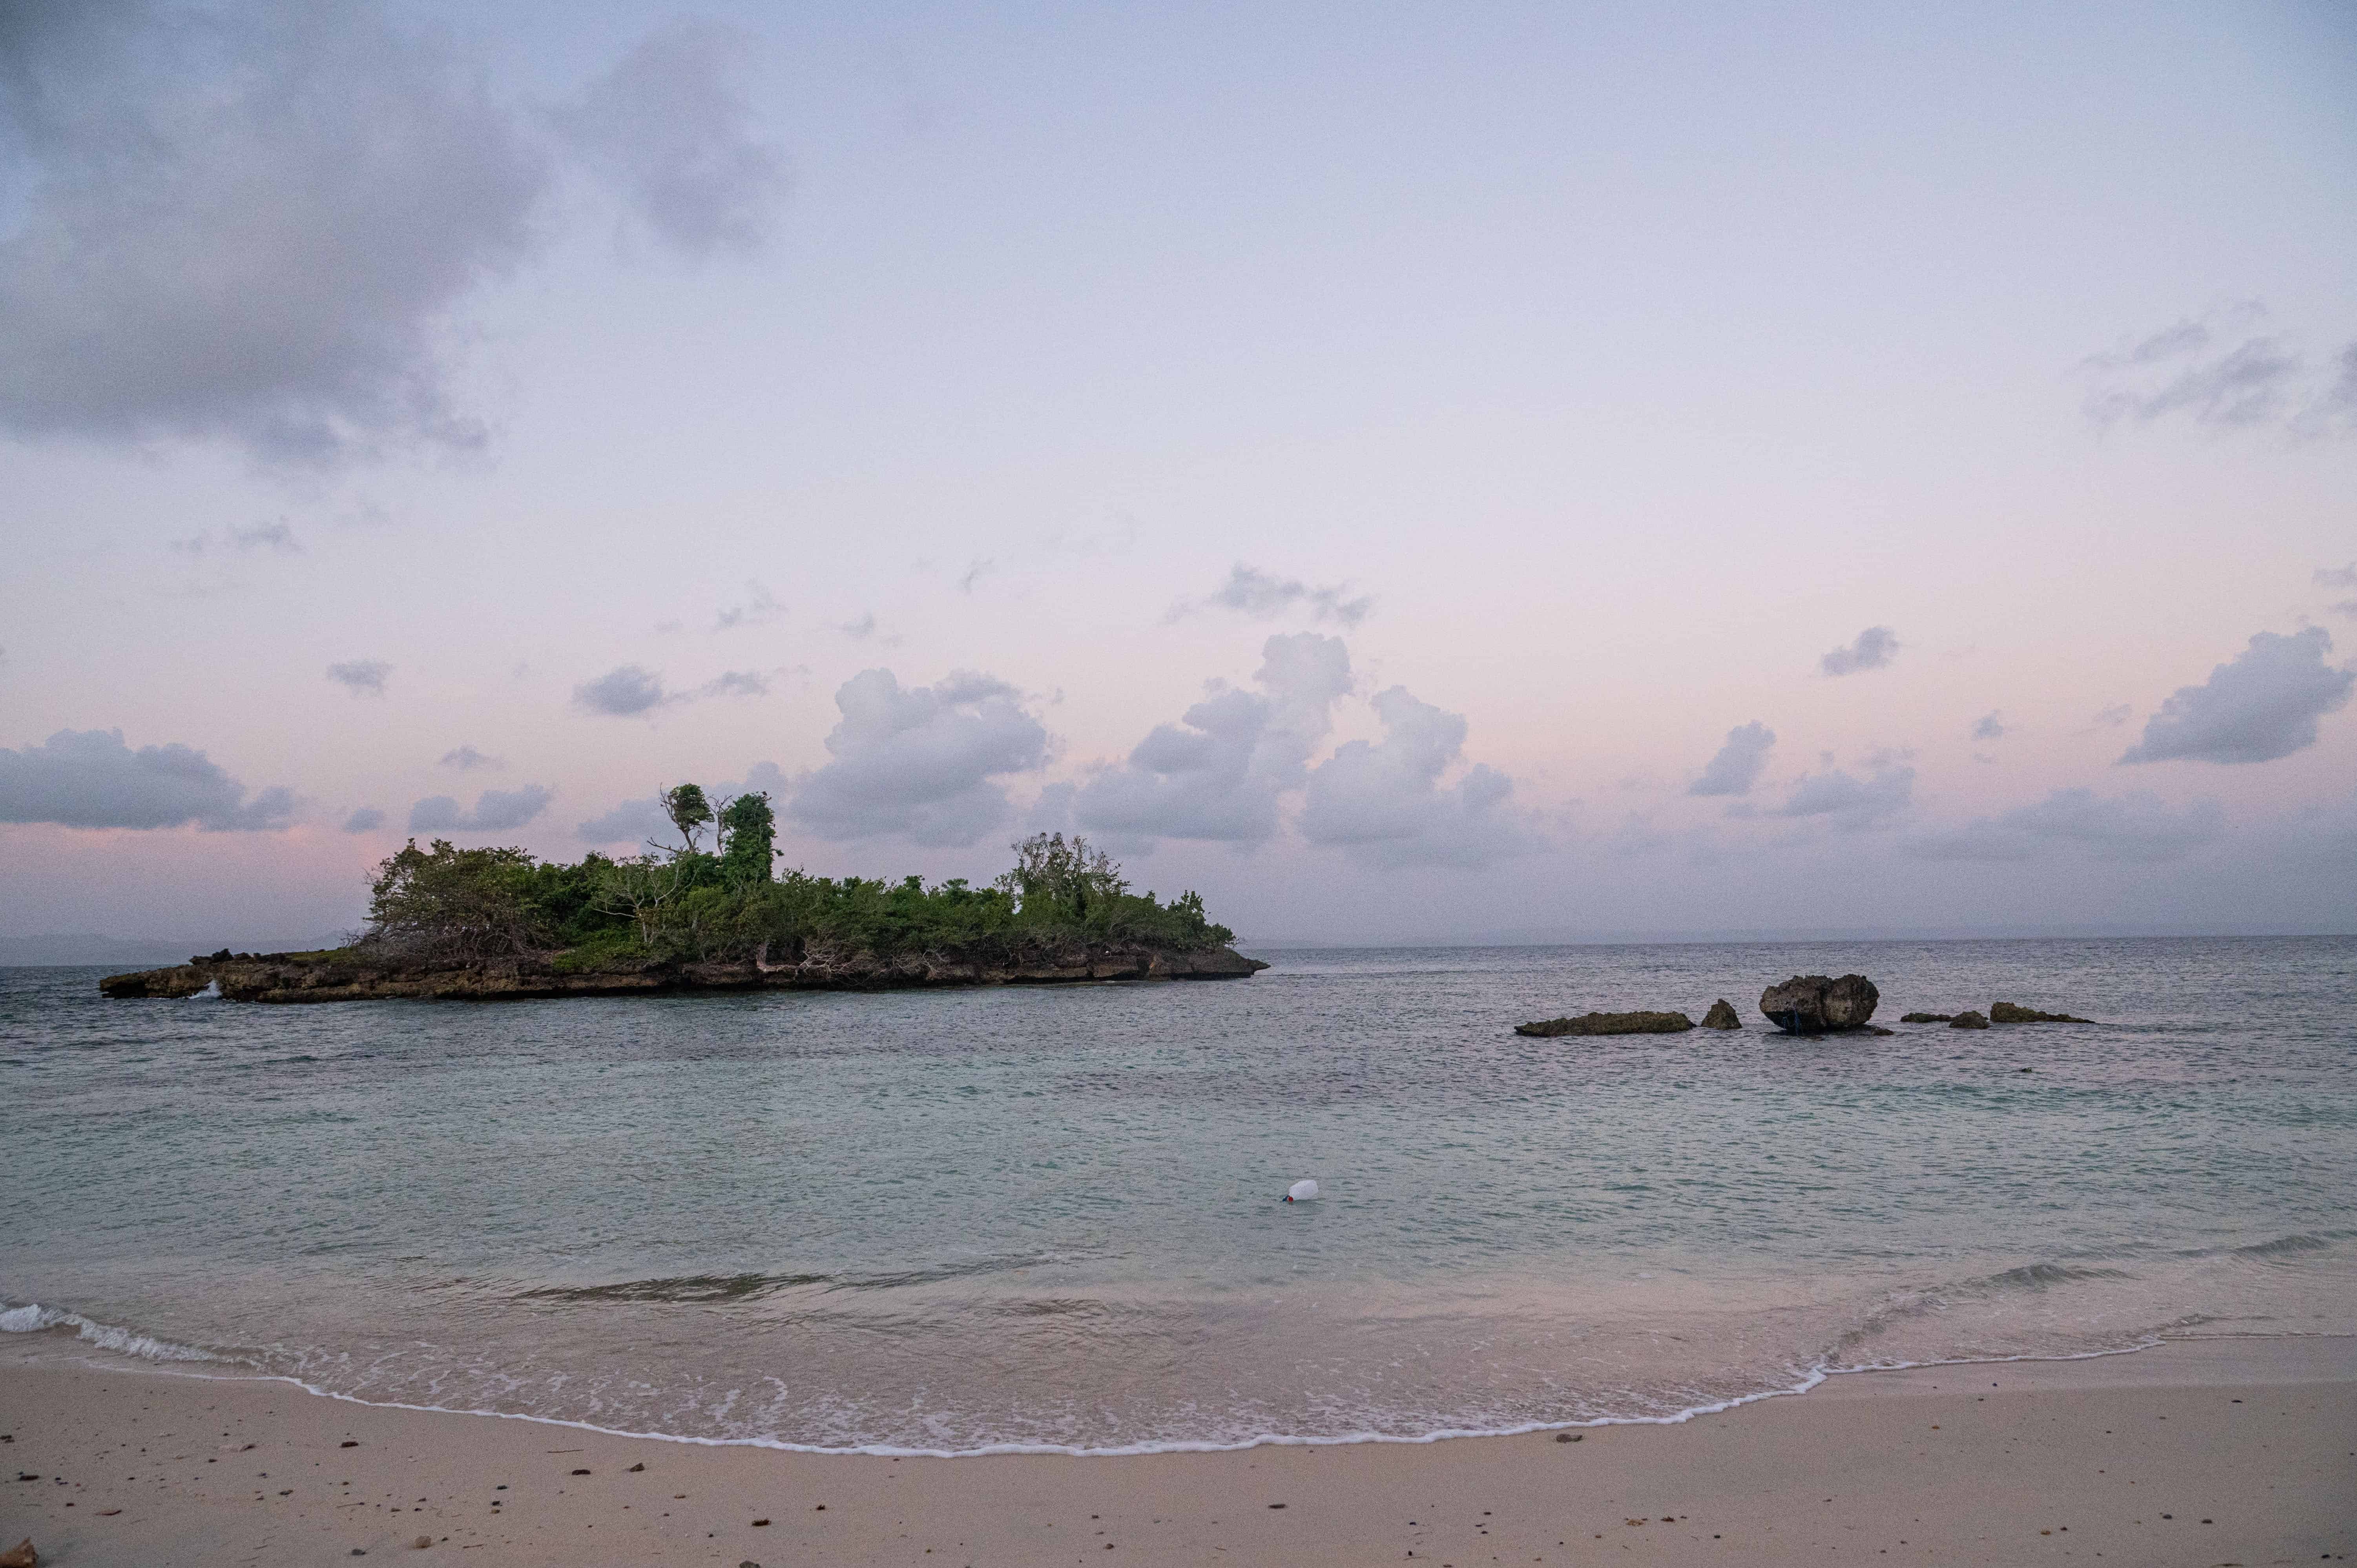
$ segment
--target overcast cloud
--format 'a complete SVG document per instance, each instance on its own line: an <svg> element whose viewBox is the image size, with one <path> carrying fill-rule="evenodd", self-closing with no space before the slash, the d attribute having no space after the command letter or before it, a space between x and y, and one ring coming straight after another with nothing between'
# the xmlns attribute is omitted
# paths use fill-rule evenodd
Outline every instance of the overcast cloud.
<svg viewBox="0 0 2357 1568"><path fill-rule="evenodd" d="M434 796L415 801L409 815L408 829L412 833L448 832L497 832L522 827L540 816L554 798L555 790L537 784L528 784L511 791L490 790L483 792L471 811L462 811L456 800L448 796Z"/></svg>
<svg viewBox="0 0 2357 1568"><path fill-rule="evenodd" d="M1311 843L1340 847L1360 859L1379 866L1442 865L1479 868L1536 847L1536 841L1508 806L1513 785L1506 775L1484 764L1472 767L1453 785L1443 787L1438 780L1459 761L1468 727L1465 718L1416 700L1397 685L1372 699L1386 732L1381 742L1350 741L1311 773L1298 828Z"/></svg>
<svg viewBox="0 0 2357 1568"><path fill-rule="evenodd" d="M41 746L0 750L0 822L51 823L78 828L155 829L191 825L209 831L272 831L287 825L296 809L294 795L282 786L250 793L202 752L177 743L129 749L120 730L78 732L60 729Z"/></svg>
<svg viewBox="0 0 2357 1568"><path fill-rule="evenodd" d="M2319 719L2347 704L2357 672L2324 662L2332 642L2323 628L2312 627L2290 636L2258 632L2236 659L2216 667L2203 685L2179 688L2147 722L2141 739L2117 760L2126 764L2187 758L2225 764L2260 763L2286 757L2315 743Z"/></svg>
<svg viewBox="0 0 2357 1568"><path fill-rule="evenodd" d="M890 670L866 670L843 684L834 698L842 717L824 742L834 760L795 781L785 815L821 837L840 840L898 834L925 846L969 845L1008 819L1012 811L1005 790L992 780L1038 769L1047 758L1048 735L1014 688L987 675L958 671L932 686L902 689Z"/></svg>
<svg viewBox="0 0 2357 1568"><path fill-rule="evenodd" d="M1855 672L1883 668L1889 664L1900 646L1889 628L1878 626L1863 630L1853 644L1831 650L1821 658L1821 671L1829 676L1841 676Z"/></svg>
<svg viewBox="0 0 2357 1568"><path fill-rule="evenodd" d="M1772 731L1757 720L1730 730L1726 741L1688 789L1690 795L1701 797L1738 796L1747 794L1755 783L1777 738Z"/></svg>
<svg viewBox="0 0 2357 1568"><path fill-rule="evenodd" d="M1961 829L1918 838L1907 846L1916 856L1943 860L2029 861L2047 857L2060 848L2081 849L2098 860L2147 864L2177 860L2223 835L2225 813L2217 801L2205 800L2174 811L2155 796L2142 791L2104 799L2083 788L2058 789L2041 801L1975 821Z"/></svg>
<svg viewBox="0 0 2357 1568"><path fill-rule="evenodd" d="M1333 703L1351 689L1348 650L1340 639L1306 632L1268 638L1254 680L1258 692L1216 684L1209 696L1185 712L1178 724L1157 725L1122 765L1099 773L1081 789L1074 802L1075 818L1087 829L1116 835L1124 846L1142 851L1161 836L1246 844L1266 840L1280 827L1278 798L1306 782L1308 760L1331 728Z"/></svg>

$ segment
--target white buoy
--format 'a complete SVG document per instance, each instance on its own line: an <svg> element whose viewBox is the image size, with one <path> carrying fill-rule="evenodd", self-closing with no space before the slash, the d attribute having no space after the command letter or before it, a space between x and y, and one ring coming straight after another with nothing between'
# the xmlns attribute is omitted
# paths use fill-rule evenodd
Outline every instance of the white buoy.
<svg viewBox="0 0 2357 1568"><path fill-rule="evenodd" d="M1304 1179L1290 1186L1285 1199L1287 1203L1317 1200L1320 1195L1319 1184L1314 1179Z"/></svg>

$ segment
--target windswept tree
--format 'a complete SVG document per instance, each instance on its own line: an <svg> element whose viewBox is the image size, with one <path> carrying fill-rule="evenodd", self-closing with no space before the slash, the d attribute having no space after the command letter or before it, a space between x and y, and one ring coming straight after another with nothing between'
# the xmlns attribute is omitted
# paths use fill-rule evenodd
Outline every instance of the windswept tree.
<svg viewBox="0 0 2357 1568"><path fill-rule="evenodd" d="M714 811L702 788L692 782L662 790L659 798L663 811L683 841L683 854L697 853L697 833L715 820Z"/></svg>

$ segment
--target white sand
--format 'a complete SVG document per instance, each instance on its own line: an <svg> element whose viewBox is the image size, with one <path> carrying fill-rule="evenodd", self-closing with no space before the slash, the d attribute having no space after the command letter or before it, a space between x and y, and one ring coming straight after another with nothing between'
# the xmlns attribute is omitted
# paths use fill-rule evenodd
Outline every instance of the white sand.
<svg viewBox="0 0 2357 1568"><path fill-rule="evenodd" d="M2357 1554L2357 1339L2191 1340L2128 1357L1865 1374L1682 1425L1589 1429L1577 1444L1546 1435L1120 1458L1012 1456L940 1460L815 1455L608 1437L532 1422L381 1409L311 1396L282 1382L207 1380L88 1361L53 1340L0 1355L0 1477L39 1476L0 1485L0 1548L26 1535L58 1566L324 1563L367 1557L503 1563L1156 1564L1831 1563L1856 1563L2195 1564L2314 1563Z"/></svg>

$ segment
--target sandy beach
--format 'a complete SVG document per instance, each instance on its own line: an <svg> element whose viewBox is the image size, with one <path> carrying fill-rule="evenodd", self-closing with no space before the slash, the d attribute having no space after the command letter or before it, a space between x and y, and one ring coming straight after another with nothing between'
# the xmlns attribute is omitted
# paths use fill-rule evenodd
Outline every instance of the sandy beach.
<svg viewBox="0 0 2357 1568"><path fill-rule="evenodd" d="M1120 1457L1012 1455L940 1459L813 1455L608 1436L530 1421L362 1406L273 1381L208 1380L89 1362L63 1346L23 1347L0 1364L5 1542L27 1536L58 1566L325 1563L359 1555L517 1563L1792 1563L1881 1560L2012 1564L2103 1558L2144 1565L2340 1561L2357 1550L2357 1339L2198 1339L2095 1360L1948 1367L1835 1377L1815 1390L1685 1422L1408 1444L1379 1444Z"/></svg>

